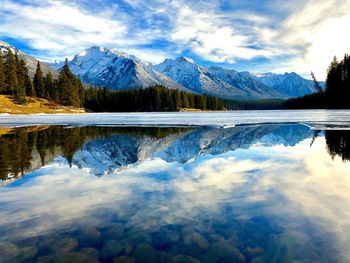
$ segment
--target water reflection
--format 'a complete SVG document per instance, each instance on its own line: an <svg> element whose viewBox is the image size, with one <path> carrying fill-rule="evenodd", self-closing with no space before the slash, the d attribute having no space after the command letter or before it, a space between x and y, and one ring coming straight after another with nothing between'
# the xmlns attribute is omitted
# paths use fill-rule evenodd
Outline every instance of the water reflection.
<svg viewBox="0 0 350 263"><path fill-rule="evenodd" d="M334 158L337 155L341 157L343 161L349 161L350 159L350 131L348 130L327 130L325 133L326 141L329 154Z"/></svg>
<svg viewBox="0 0 350 263"><path fill-rule="evenodd" d="M84 127L80 128L76 127L54 126L39 126L35 127L25 127L14 129L10 129L6 128L0 129L0 181L12 180L22 176L26 173L37 169L52 161L57 156L62 155L68 162L71 167L74 154L86 143L90 141L97 141L101 139L108 140L113 135L120 135L121 138L126 137L150 137L156 139L160 139L172 134L176 134L184 132L191 129L179 128L116 128L94 127Z"/></svg>
<svg viewBox="0 0 350 263"><path fill-rule="evenodd" d="M17 152L34 152L28 160L32 164L34 159L44 166L2 189L0 193L0 262L29 262L38 260L44 262L196 262L302 262L348 262L350 257L348 250L350 243L350 179L347 175L350 171L350 163L345 162L347 132L331 131L317 133L302 125L264 125L221 129L131 129L90 127L79 128L53 127L27 128L30 132L14 131L1 137L10 146L19 142L21 138L31 146L21 146ZM50 138L56 135L54 143L40 139L46 150L40 155L37 146L38 138ZM15 169L13 163L19 163L17 170L26 172L32 168L12 159L7 169Z"/></svg>

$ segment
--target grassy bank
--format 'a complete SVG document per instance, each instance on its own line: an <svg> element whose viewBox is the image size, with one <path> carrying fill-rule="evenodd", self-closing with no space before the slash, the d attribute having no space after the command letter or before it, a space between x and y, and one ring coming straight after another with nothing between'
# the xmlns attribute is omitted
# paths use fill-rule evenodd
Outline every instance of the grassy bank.
<svg viewBox="0 0 350 263"><path fill-rule="evenodd" d="M12 96L4 95L0 95L0 114L6 113L13 114L31 114L46 113L50 114L55 113L83 113L86 111L83 109L79 109L70 107L66 107L59 104L53 101L41 98L27 97L27 105L20 105L13 102Z"/></svg>

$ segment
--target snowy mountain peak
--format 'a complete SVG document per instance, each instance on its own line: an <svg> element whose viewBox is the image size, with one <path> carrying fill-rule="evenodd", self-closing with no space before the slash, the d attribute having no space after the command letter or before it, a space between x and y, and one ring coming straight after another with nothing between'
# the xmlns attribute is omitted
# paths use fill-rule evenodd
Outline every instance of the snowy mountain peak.
<svg viewBox="0 0 350 263"><path fill-rule="evenodd" d="M11 50L11 52L15 54L16 53L20 53L24 54L24 53L20 51L15 47L3 41L0 41L0 52L3 54L7 54L8 51Z"/></svg>
<svg viewBox="0 0 350 263"><path fill-rule="evenodd" d="M196 64L193 59L183 56L179 56L181 57L176 58L176 61L182 62L186 62L194 64Z"/></svg>
<svg viewBox="0 0 350 263"><path fill-rule="evenodd" d="M5 42L0 40L0 46L5 47L14 47L9 44Z"/></svg>
<svg viewBox="0 0 350 263"><path fill-rule="evenodd" d="M302 96L316 92L316 90L313 81L304 78L294 72L289 73L285 72L284 74L266 73L252 74L255 78L263 83L288 97L297 97ZM321 86L325 84L321 82Z"/></svg>
<svg viewBox="0 0 350 263"><path fill-rule="evenodd" d="M107 55L108 57L108 54L112 54L116 55L120 57L136 60L138 60L135 56L127 54L127 53L119 51L120 50L114 49L110 49L102 47L97 46L93 46L91 47L86 49L79 52L76 56L81 57L94 57L97 59L99 58Z"/></svg>
<svg viewBox="0 0 350 263"><path fill-rule="evenodd" d="M75 56L73 60L69 62L70 69L75 75L80 76L81 80L86 83L101 87L107 86L109 88L118 90L136 88L145 88L157 85L162 85L169 88L186 90L184 87L156 71L146 63L134 56L120 51L116 49L112 49L93 46L82 51Z"/></svg>
<svg viewBox="0 0 350 263"><path fill-rule="evenodd" d="M254 79L250 74L240 73L236 71L218 67L213 67L207 68L196 64L191 60L185 57L180 57L175 60L167 59L161 64L154 66L155 69L187 88L195 92L208 94L225 98L272 98L281 97L281 95L265 85Z"/></svg>

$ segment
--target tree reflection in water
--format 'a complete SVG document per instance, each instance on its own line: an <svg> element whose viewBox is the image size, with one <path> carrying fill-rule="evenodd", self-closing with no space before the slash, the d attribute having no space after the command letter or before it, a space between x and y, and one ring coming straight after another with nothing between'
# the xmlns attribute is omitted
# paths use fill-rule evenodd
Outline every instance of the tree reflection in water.
<svg viewBox="0 0 350 263"><path fill-rule="evenodd" d="M325 132L325 138L326 140L328 153L334 158L337 155L341 157L343 161L349 161L350 159L350 131L348 130L328 130L326 131Z"/></svg>
<svg viewBox="0 0 350 263"><path fill-rule="evenodd" d="M58 156L63 156L71 167L74 154L88 141L100 139L107 139L112 136L117 135L132 137L146 136L155 140L159 140L170 135L179 134L184 134L189 131L197 133L201 140L205 140L209 133L216 134L216 143L207 147L217 147L221 144L226 145L225 151L246 147L268 134L272 134L280 136L288 144L292 145L304 139L312 137L312 131L301 125L262 125L243 128L237 127L230 129L209 129L208 134L204 135L199 131L201 129L168 127L167 128L125 127L78 127L56 126L47 126L25 127L13 129L6 129L0 130L0 164L0 180L6 180L16 178L45 165ZM324 133L328 152L333 159L337 155L345 161L350 160L350 131L346 130L328 130L324 132L320 131L316 131L313 136L311 143L311 148L316 138ZM277 141L274 143L281 143Z"/></svg>
<svg viewBox="0 0 350 263"><path fill-rule="evenodd" d="M81 148L86 141L102 138L107 138L114 135L148 136L154 138L161 138L171 134L176 134L190 129L186 128L124 128L92 127L84 127L46 126L39 126L35 127L25 127L7 130L0 137L0 180L5 180L19 177L30 171L37 169L51 161L58 155L62 155L68 162L71 167L73 157L77 150Z"/></svg>

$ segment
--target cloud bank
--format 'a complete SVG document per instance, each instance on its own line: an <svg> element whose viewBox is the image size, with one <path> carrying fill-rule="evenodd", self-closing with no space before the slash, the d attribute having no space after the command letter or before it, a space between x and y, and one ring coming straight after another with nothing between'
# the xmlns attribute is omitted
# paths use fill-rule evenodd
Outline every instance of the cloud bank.
<svg viewBox="0 0 350 263"><path fill-rule="evenodd" d="M59 59L72 56L82 49L95 45L117 48L136 55L146 60L156 63L161 61L166 57L174 57L180 55L191 56L200 63L222 65L240 70L265 71L294 71L306 75L313 70L320 79L324 79L328 65L334 55L341 56L350 49L350 35L347 27L350 23L350 0L302 1L293 1L293 4L275 0L260 1L256 0L240 2L236 1L203 1L165 0L145 1L137 0L105 1L65 0L33 1L17 1L3 0L0 9L0 38L6 41L22 43L24 51L37 50L36 55L44 59Z"/></svg>

